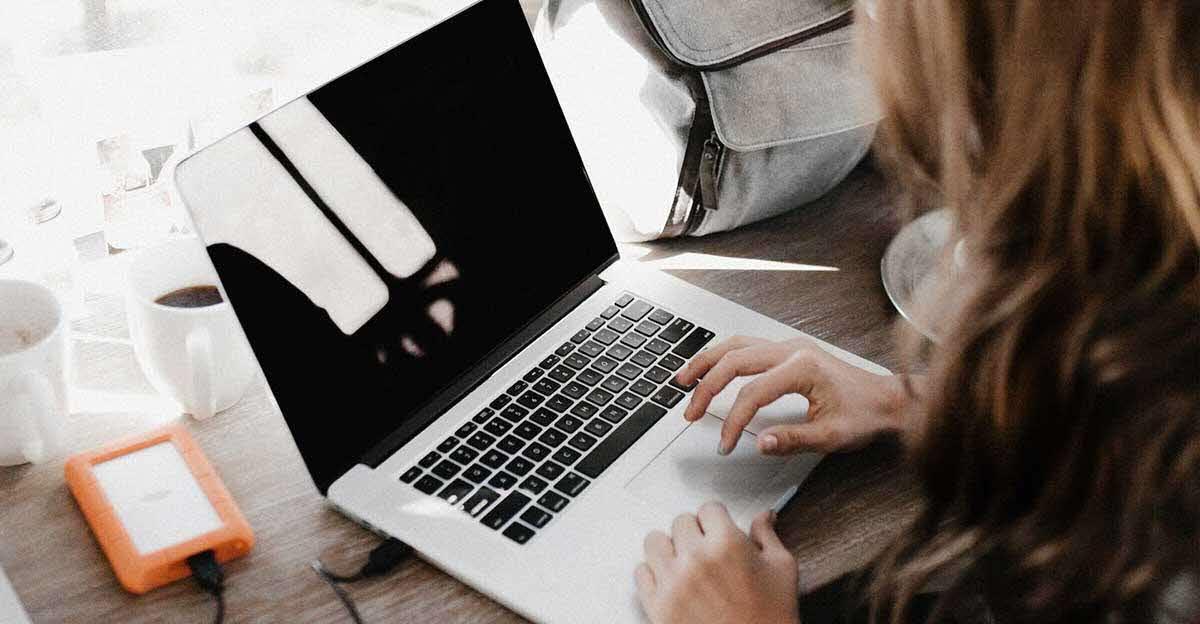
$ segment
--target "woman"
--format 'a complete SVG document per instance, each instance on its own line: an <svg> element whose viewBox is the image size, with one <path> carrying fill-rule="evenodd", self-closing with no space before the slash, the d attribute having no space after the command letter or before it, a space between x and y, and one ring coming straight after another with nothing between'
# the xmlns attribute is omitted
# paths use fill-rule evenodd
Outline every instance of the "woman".
<svg viewBox="0 0 1200 624"><path fill-rule="evenodd" d="M950 621L949 614L980 598L997 622L1196 622L1196 576L1200 566L1200 34L1200 3L1168 0L880 2L866 38L886 119L881 128L881 152L909 198L924 206L945 205L955 212L968 253L969 283L942 297L944 331L922 377L879 378L843 364L803 341L777 345L739 337L714 348L681 373L684 384L703 377L686 416L695 420L717 392L737 376L765 373L741 392L722 436L730 445L757 408L786 393L799 392L812 402L808 422L766 431L756 442L764 454L853 449L882 434L900 433L926 497L922 514L866 571L861 603L870 622L909 622L918 593L942 587L930 620ZM655 622L797 621L797 569L764 515L743 535L716 504L645 539L645 562L634 575L647 615Z"/></svg>

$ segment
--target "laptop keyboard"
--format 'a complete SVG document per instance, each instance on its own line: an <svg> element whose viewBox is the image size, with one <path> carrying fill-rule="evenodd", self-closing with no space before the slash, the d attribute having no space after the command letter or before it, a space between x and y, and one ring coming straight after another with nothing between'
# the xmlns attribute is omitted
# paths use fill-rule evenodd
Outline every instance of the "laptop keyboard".
<svg viewBox="0 0 1200 624"><path fill-rule="evenodd" d="M520 545L528 542L672 408L692 389L679 386L673 379L676 372L714 337L714 333L626 293L494 400L401 475L400 480L425 494L439 496Z"/></svg>

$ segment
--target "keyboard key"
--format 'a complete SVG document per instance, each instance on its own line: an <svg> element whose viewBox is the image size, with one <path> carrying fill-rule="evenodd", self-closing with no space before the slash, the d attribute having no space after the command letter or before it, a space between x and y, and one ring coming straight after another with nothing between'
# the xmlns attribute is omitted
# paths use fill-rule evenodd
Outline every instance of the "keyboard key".
<svg viewBox="0 0 1200 624"><path fill-rule="evenodd" d="M499 410L511 402L512 398L507 395L500 395L490 403L490 407L495 410Z"/></svg>
<svg viewBox="0 0 1200 624"><path fill-rule="evenodd" d="M654 322L660 325L664 325L670 322L674 318L672 314L661 309L658 309L648 316L649 320Z"/></svg>
<svg viewBox="0 0 1200 624"><path fill-rule="evenodd" d="M578 496L590 483L590 482L577 474L572 472L564 476L554 485L554 489L574 497Z"/></svg>
<svg viewBox="0 0 1200 624"><path fill-rule="evenodd" d="M414 466L401 475L399 479L402 483L412 483L421 473L421 468Z"/></svg>
<svg viewBox="0 0 1200 624"><path fill-rule="evenodd" d="M545 397L533 391L528 391L516 400L520 405L531 409L538 407L541 403L545 401Z"/></svg>
<svg viewBox="0 0 1200 624"><path fill-rule="evenodd" d="M657 403L668 408L674 407L684 396L684 394L670 387L663 387L650 399Z"/></svg>
<svg viewBox="0 0 1200 624"><path fill-rule="evenodd" d="M605 374L609 373L617 367L618 363L612 359L606 356L601 356L594 361L592 365L595 370Z"/></svg>
<svg viewBox="0 0 1200 624"><path fill-rule="evenodd" d="M604 351L604 347L595 341L588 341L579 347L577 354L581 354L591 358L601 355Z"/></svg>
<svg viewBox="0 0 1200 624"><path fill-rule="evenodd" d="M479 452L466 446L461 446L450 455L450 459L462 465L470 464L473 461L479 456Z"/></svg>
<svg viewBox="0 0 1200 624"><path fill-rule="evenodd" d="M601 407L602 407L608 403L613 399L613 395L605 390L599 388L594 390L587 396L587 400Z"/></svg>
<svg viewBox="0 0 1200 624"><path fill-rule="evenodd" d="M546 408L540 408L530 418L531 421L543 427L549 426L557 419L558 415Z"/></svg>
<svg viewBox="0 0 1200 624"><path fill-rule="evenodd" d="M548 379L542 379L535 383L532 389L546 396L551 396L561 387L561 383Z"/></svg>
<svg viewBox="0 0 1200 624"><path fill-rule="evenodd" d="M549 481L551 481L559 477L565 471L564 467L552 461L547 461L540 466L539 466L536 472L537 475Z"/></svg>
<svg viewBox="0 0 1200 624"><path fill-rule="evenodd" d="M581 372L576 376L575 380L588 386L594 386L603 379L603 375L593 369L590 368Z"/></svg>
<svg viewBox="0 0 1200 624"><path fill-rule="evenodd" d="M647 339L646 337L638 333L629 333L622 337L621 343L633 349L639 348L646 343Z"/></svg>
<svg viewBox="0 0 1200 624"><path fill-rule="evenodd" d="M582 432L575 434L569 442L570 445L581 451L587 451L596 444L597 440L592 436Z"/></svg>
<svg viewBox="0 0 1200 624"><path fill-rule="evenodd" d="M521 520L537 528L542 528L546 526L553 517L551 514L537 507L530 506L520 517Z"/></svg>
<svg viewBox="0 0 1200 624"><path fill-rule="evenodd" d="M574 350L575 346L573 343L568 342L563 344L557 349L552 357L562 357L567 355ZM550 368L545 366L543 362L543 368Z"/></svg>
<svg viewBox="0 0 1200 624"><path fill-rule="evenodd" d="M671 371L676 371L685 364L685 360L674 355L667 354L659 361L659 365Z"/></svg>
<svg viewBox="0 0 1200 624"><path fill-rule="evenodd" d="M466 422L456 431L455 435L459 438L464 438L474 432L478 427L475 423L471 422Z"/></svg>
<svg viewBox="0 0 1200 624"><path fill-rule="evenodd" d="M672 350L672 353L685 359L690 358L702 349L707 343L713 339L715 335L712 331L699 327L694 330L681 342Z"/></svg>
<svg viewBox="0 0 1200 624"><path fill-rule="evenodd" d="M643 397L647 397L651 395L657 386L654 384L644 379L642 379L635 382L630 389L633 392Z"/></svg>
<svg viewBox="0 0 1200 624"><path fill-rule="evenodd" d="M575 371L565 366L559 365L549 372L549 376L555 380L564 383L570 380L574 376Z"/></svg>
<svg viewBox="0 0 1200 624"><path fill-rule="evenodd" d="M471 517L477 517L490 505L501 497L498 493L485 486L479 489L464 505L464 509Z"/></svg>
<svg viewBox="0 0 1200 624"><path fill-rule="evenodd" d="M589 323L586 327L587 330L593 332L599 329L604 326L605 319L601 318L596 318Z"/></svg>
<svg viewBox="0 0 1200 624"><path fill-rule="evenodd" d="M564 360L565 364L571 368L577 370L581 370L587 367L590 362L588 358L578 353L573 353Z"/></svg>
<svg viewBox="0 0 1200 624"><path fill-rule="evenodd" d="M506 391L506 393L514 397L518 396L528 388L528 383L522 380L519 380L510 386Z"/></svg>
<svg viewBox="0 0 1200 624"><path fill-rule="evenodd" d="M504 471L499 471L488 481L488 485L501 490L505 490L514 486L518 478Z"/></svg>
<svg viewBox="0 0 1200 624"><path fill-rule="evenodd" d="M660 330L660 326L647 320L642 322L637 325L636 330L638 333L648 337L652 336Z"/></svg>
<svg viewBox="0 0 1200 624"><path fill-rule="evenodd" d="M519 513L531 500L530 498L517 492L513 492L506 497L481 519L483 524L494 530L498 530Z"/></svg>
<svg viewBox="0 0 1200 624"><path fill-rule="evenodd" d="M601 419L590 421L585 428L587 432L597 437L602 437L612 430L612 425Z"/></svg>
<svg viewBox="0 0 1200 624"><path fill-rule="evenodd" d="M642 403L642 399L638 396L629 392L626 392L617 399L616 403L627 410L632 410L637 408Z"/></svg>
<svg viewBox="0 0 1200 624"><path fill-rule="evenodd" d="M441 453L448 453L453 450L454 447L458 445L460 439L453 437L451 437L442 442L436 449Z"/></svg>
<svg viewBox="0 0 1200 624"><path fill-rule="evenodd" d="M659 338L672 343L677 342L689 333L696 325L684 319L678 318L659 334Z"/></svg>
<svg viewBox="0 0 1200 624"><path fill-rule="evenodd" d="M617 374L629 380L637 379L641 375L642 370L634 364L626 363L617 370Z"/></svg>
<svg viewBox="0 0 1200 624"><path fill-rule="evenodd" d="M512 422L518 422L525 418L529 414L529 410L519 405L510 405L500 412L500 417Z"/></svg>
<svg viewBox="0 0 1200 624"><path fill-rule="evenodd" d="M622 361L629 357L634 351L625 345L618 344L610 348L607 353L607 356L618 361Z"/></svg>
<svg viewBox="0 0 1200 624"><path fill-rule="evenodd" d="M556 429L547 429L539 438L539 442L540 442L552 448L559 446L566 440L567 436L565 433Z"/></svg>
<svg viewBox="0 0 1200 624"><path fill-rule="evenodd" d="M599 408L590 403L584 402L580 402L573 407L570 411L571 414L585 421L595 415Z"/></svg>
<svg viewBox="0 0 1200 624"><path fill-rule="evenodd" d="M539 379L545 374L545 370L535 367L527 373L523 378L523 380L529 383L534 383Z"/></svg>
<svg viewBox="0 0 1200 624"><path fill-rule="evenodd" d="M666 414L667 410L654 404L646 403L637 410L576 465L575 470L588 477L596 478Z"/></svg>
<svg viewBox="0 0 1200 624"><path fill-rule="evenodd" d="M423 468L428 468L434 465L440 460L442 456L438 453L434 452L430 452L419 461L419 465Z"/></svg>
<svg viewBox="0 0 1200 624"><path fill-rule="evenodd" d="M622 317L614 318L608 325L608 328L617 333L624 333L634 326L634 323Z"/></svg>
<svg viewBox="0 0 1200 624"><path fill-rule="evenodd" d="M557 355L550 355L545 358L539 365L540 368L547 370L549 370L556 366L561 360L561 357ZM571 349L574 349L573 345L570 345Z"/></svg>
<svg viewBox="0 0 1200 624"><path fill-rule="evenodd" d="M536 494L540 493L548 486L547 482L535 476L530 476L524 480L518 488Z"/></svg>
<svg viewBox="0 0 1200 624"><path fill-rule="evenodd" d="M571 338L571 342L572 342L578 345L586 341L591 335L591 333L585 329L578 332Z"/></svg>
<svg viewBox="0 0 1200 624"><path fill-rule="evenodd" d="M551 398L546 405L555 412L562 413L571 407L573 401L565 396L558 394Z"/></svg>
<svg viewBox="0 0 1200 624"><path fill-rule="evenodd" d="M485 408L472 418L473 422L478 424L482 424L485 422L495 414L494 410L489 408Z"/></svg>
<svg viewBox="0 0 1200 624"><path fill-rule="evenodd" d="M484 426L483 430L489 434L498 437L505 435L513 426L509 421L499 418L498 418L491 421Z"/></svg>
<svg viewBox="0 0 1200 624"><path fill-rule="evenodd" d="M488 450L479 461L481 463L492 469L497 469L501 467L509 460L509 456L495 449Z"/></svg>
<svg viewBox="0 0 1200 624"><path fill-rule="evenodd" d="M541 433L542 428L530 422L526 421L516 427L515 434L526 440L531 440Z"/></svg>
<svg viewBox="0 0 1200 624"><path fill-rule="evenodd" d="M624 294L613 304L619 307L624 308L634 301L634 297L628 294Z"/></svg>
<svg viewBox="0 0 1200 624"><path fill-rule="evenodd" d="M552 455L552 459L562 464L569 466L579 459L582 455L580 452L568 446L564 446L558 450Z"/></svg>
<svg viewBox="0 0 1200 624"><path fill-rule="evenodd" d="M570 382L563 388L562 393L573 399L580 399L588 392L588 388L580 383L574 382Z"/></svg>
<svg viewBox="0 0 1200 624"><path fill-rule="evenodd" d="M602 329L594 334L593 339L602 345L610 345L616 342L619 338L619 334L607 329Z"/></svg>
<svg viewBox="0 0 1200 624"><path fill-rule="evenodd" d="M685 386L679 383L677 379L672 379L669 385L674 388L683 392L689 392L694 389L698 385L698 381L694 381L689 385Z"/></svg>
<svg viewBox="0 0 1200 624"><path fill-rule="evenodd" d="M601 317L605 319L610 319L618 315L621 309L615 306L611 306L601 313Z"/></svg>
<svg viewBox="0 0 1200 624"><path fill-rule="evenodd" d="M569 499L553 492L548 492L538 500L538 504L556 513L560 512L568 504Z"/></svg>
<svg viewBox="0 0 1200 624"><path fill-rule="evenodd" d="M628 385L628 381L618 376L614 375L605 380L601 387L610 392L617 393L621 392Z"/></svg>
<svg viewBox="0 0 1200 624"><path fill-rule="evenodd" d="M528 542L536 534L533 530L515 521L501 533L518 544L522 545Z"/></svg>
<svg viewBox="0 0 1200 624"><path fill-rule="evenodd" d="M417 480L414 486L417 490L425 494L431 495L438 491L442 486L444 482L430 475L426 475Z"/></svg>
<svg viewBox="0 0 1200 624"><path fill-rule="evenodd" d="M584 423L578 419L571 416L564 416L557 421L554 426L564 432L568 433L572 433L579 429Z"/></svg>
<svg viewBox="0 0 1200 624"><path fill-rule="evenodd" d="M472 484L460 479L456 479L439 492L438 496L442 498L452 505L462 502L476 487Z"/></svg>
<svg viewBox="0 0 1200 624"><path fill-rule="evenodd" d="M477 484L481 483L491 476L492 471L478 464L474 464L463 472L463 476L468 480Z"/></svg>
<svg viewBox="0 0 1200 624"><path fill-rule="evenodd" d="M501 440L498 444L497 447L510 454L514 454L520 451L525 446L526 442L520 438L510 435Z"/></svg>
<svg viewBox="0 0 1200 624"><path fill-rule="evenodd" d="M551 451L551 449L541 444L535 442L530 444L522 453L523 456L534 462L539 462L549 455Z"/></svg>
<svg viewBox="0 0 1200 624"><path fill-rule="evenodd" d="M618 423L628 415L628 411L616 406L611 406L604 409L600 414L601 417L613 423Z"/></svg>
<svg viewBox="0 0 1200 624"><path fill-rule="evenodd" d="M654 354L644 350L638 352L632 357L630 361L643 368L646 368L654 365L657 360L657 356Z"/></svg>
<svg viewBox="0 0 1200 624"><path fill-rule="evenodd" d="M443 460L429 471L436 476L443 479L449 479L457 475L461 468L458 464L448 460Z"/></svg>
<svg viewBox="0 0 1200 624"><path fill-rule="evenodd" d="M528 460L522 457L515 457L509 462L505 468L518 476L524 476L533 468L534 464Z"/></svg>
<svg viewBox="0 0 1200 624"><path fill-rule="evenodd" d="M622 311L621 316L635 322L640 321L653 310L653 306L643 301L636 301Z"/></svg>
<svg viewBox="0 0 1200 624"><path fill-rule="evenodd" d="M660 384L671 378L671 373L664 369L656 366L647 371L644 376L647 379L656 384Z"/></svg>
<svg viewBox="0 0 1200 624"><path fill-rule="evenodd" d="M670 349L670 345L662 340L657 338L649 341L645 346L646 350L658 355L663 355Z"/></svg>

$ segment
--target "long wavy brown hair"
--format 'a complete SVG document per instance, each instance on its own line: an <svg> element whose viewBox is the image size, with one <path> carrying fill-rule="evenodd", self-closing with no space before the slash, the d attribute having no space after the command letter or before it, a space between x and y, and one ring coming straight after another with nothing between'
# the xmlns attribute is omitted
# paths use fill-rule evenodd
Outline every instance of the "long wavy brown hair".
<svg viewBox="0 0 1200 624"><path fill-rule="evenodd" d="M968 251L966 278L944 294L945 331L928 359L928 377L914 389L924 419L908 448L926 496L925 508L907 532L877 560L868 590L874 621L904 622L915 595L939 577L949 585L933 618L979 592L1001 622L1143 622L1163 615L1164 593L1170 584L1195 578L1200 562L1200 23L1200 2L1159 0L881 0L861 12L866 44L884 114L879 154L906 194L920 205L950 207Z"/></svg>

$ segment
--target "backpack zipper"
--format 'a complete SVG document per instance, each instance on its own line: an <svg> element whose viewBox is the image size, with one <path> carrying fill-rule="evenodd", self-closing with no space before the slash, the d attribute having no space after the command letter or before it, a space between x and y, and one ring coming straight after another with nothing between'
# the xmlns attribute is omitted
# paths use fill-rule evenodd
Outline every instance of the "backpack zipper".
<svg viewBox="0 0 1200 624"><path fill-rule="evenodd" d="M727 60L707 65L697 65L683 61L670 51L655 27L643 3L644 0L629 0L644 28L659 49L675 63L685 68L696 71L715 71L730 68L795 45L816 37L842 28L851 24L853 20L853 9L849 10L827 21L778 39L773 40Z"/></svg>
<svg viewBox="0 0 1200 624"><path fill-rule="evenodd" d="M699 173L699 194L700 204L704 210L717 210L718 206L719 180L720 167L725 148L714 129L704 144L701 159Z"/></svg>

